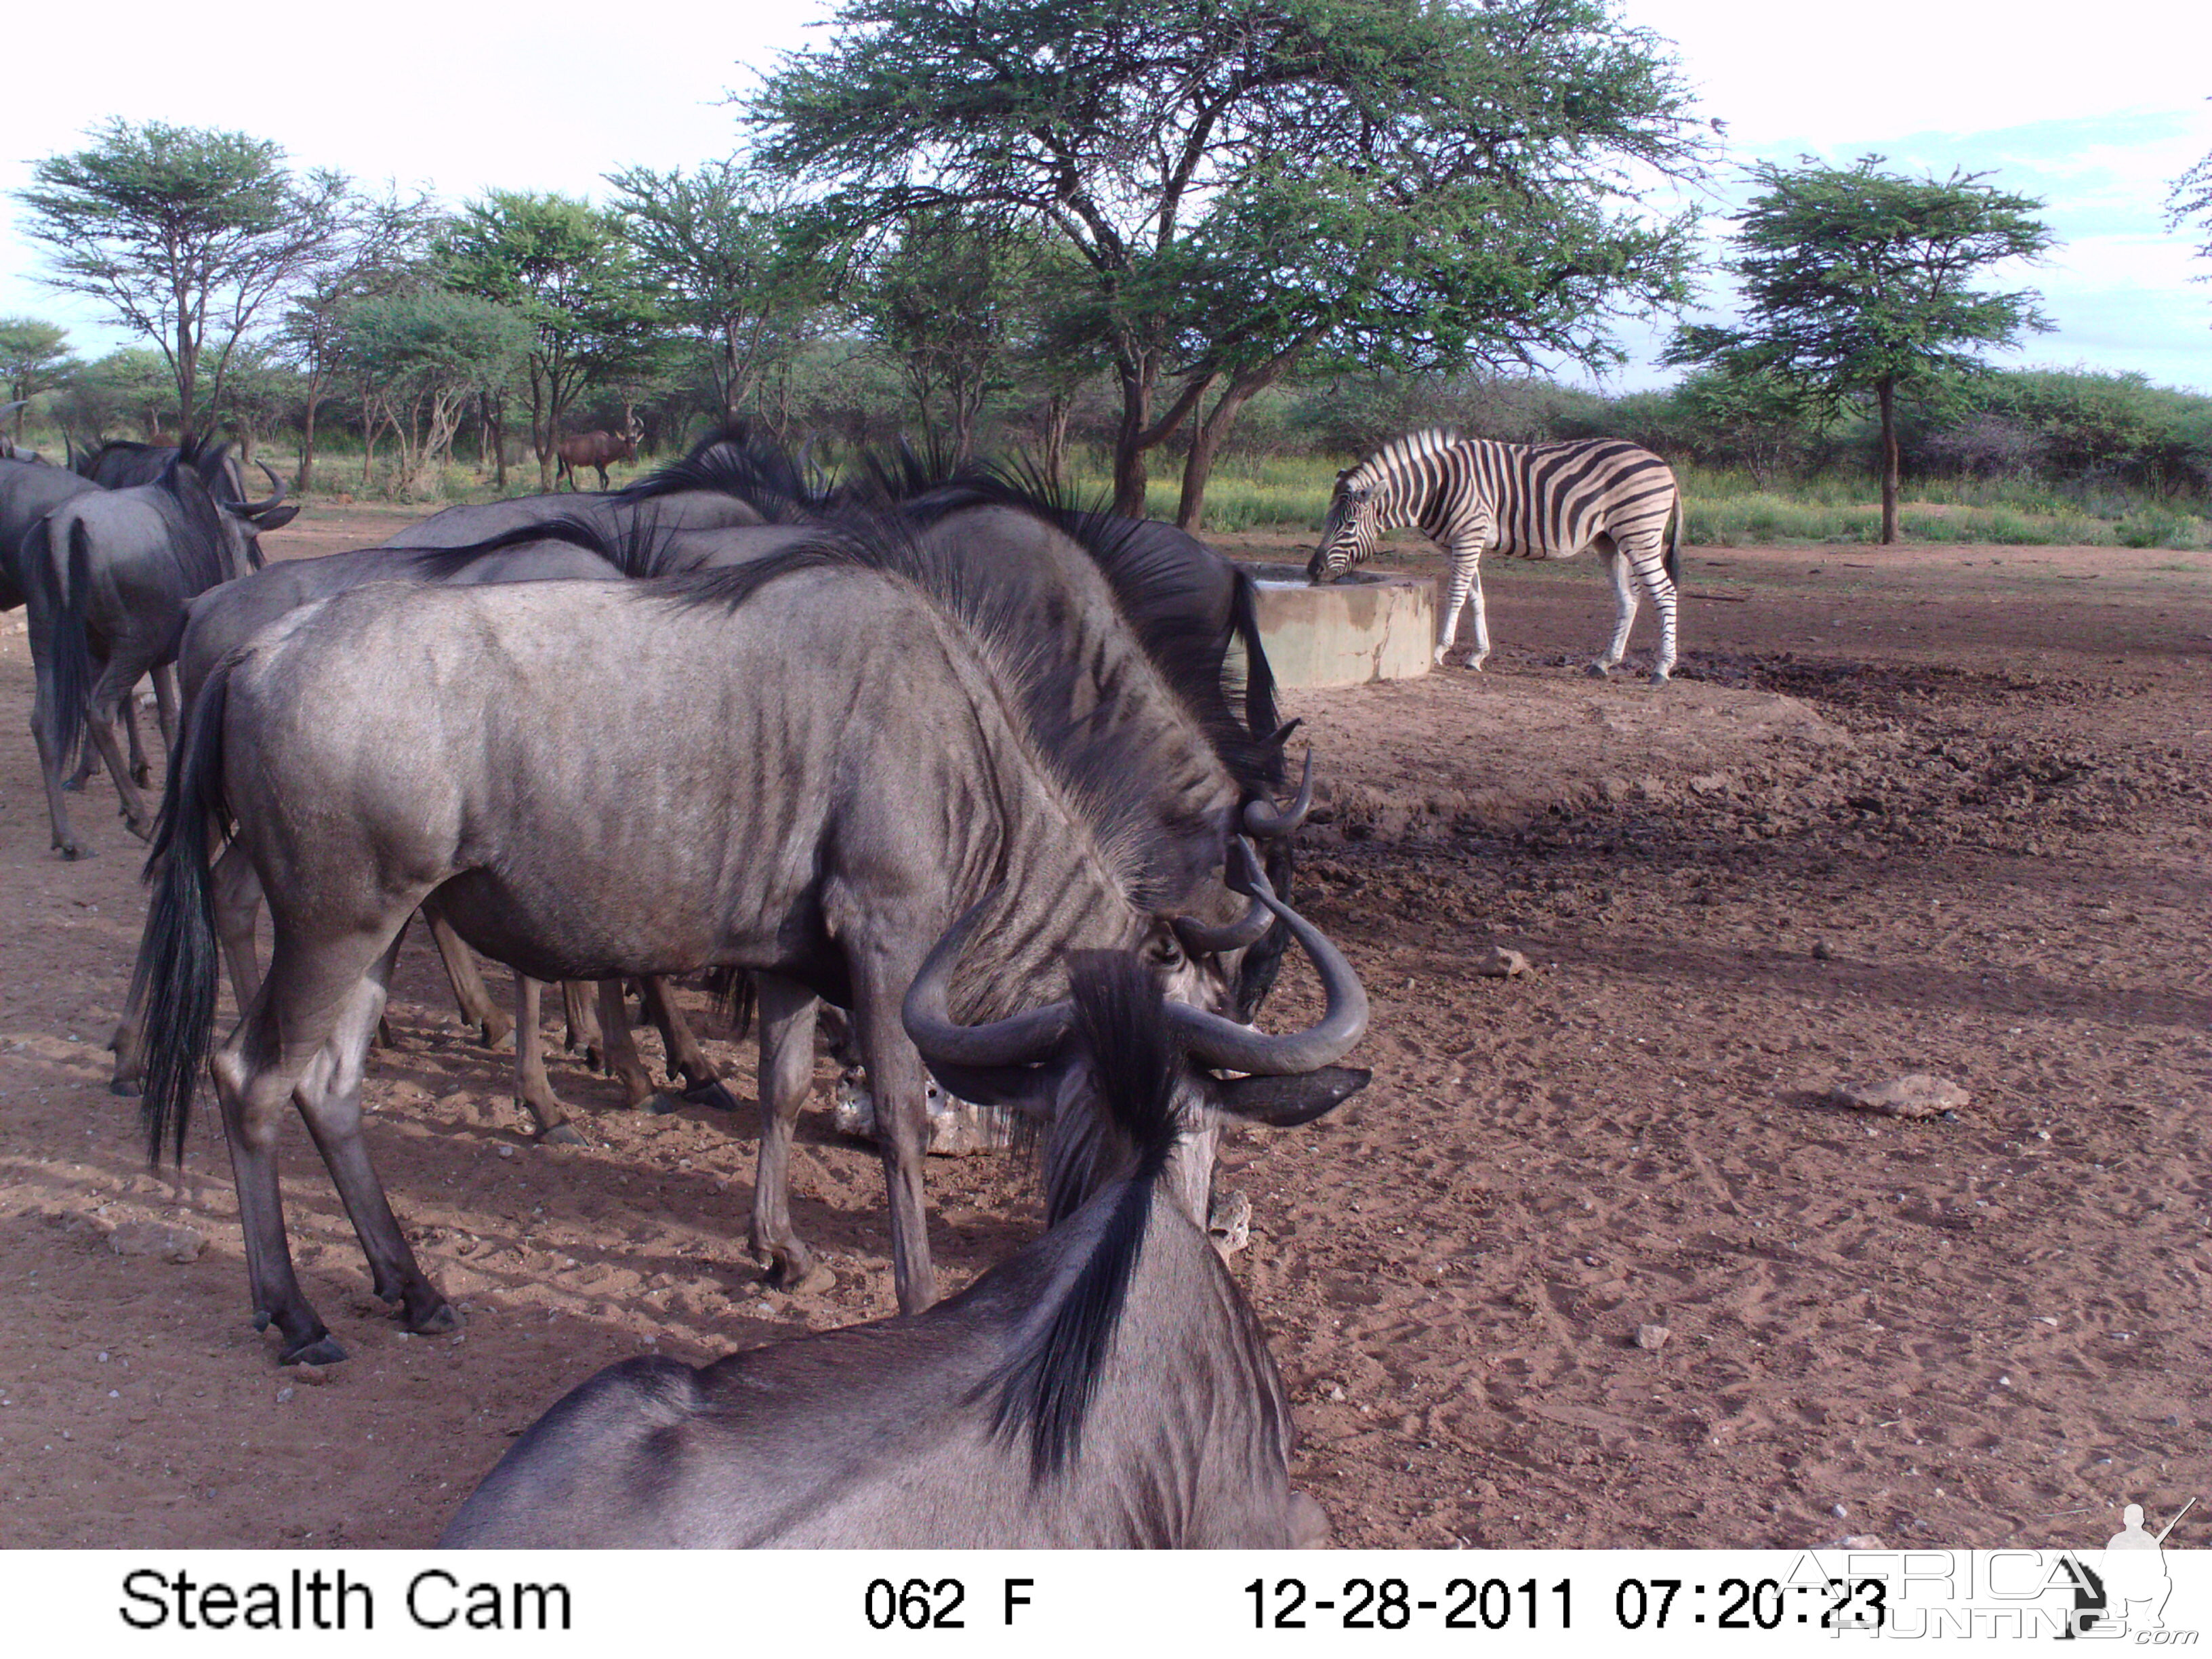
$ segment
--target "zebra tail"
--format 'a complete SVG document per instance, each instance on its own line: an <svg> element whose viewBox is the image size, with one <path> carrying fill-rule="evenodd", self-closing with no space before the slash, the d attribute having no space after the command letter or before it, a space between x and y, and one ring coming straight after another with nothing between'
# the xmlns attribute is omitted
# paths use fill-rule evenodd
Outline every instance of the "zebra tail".
<svg viewBox="0 0 2212 1659"><path fill-rule="evenodd" d="M1679 565L1686 511L1678 486L1676 498L1672 512L1668 541L1663 556L1662 568L1669 581L1679 592L1680 587Z"/></svg>
<svg viewBox="0 0 2212 1659"><path fill-rule="evenodd" d="M198 1077L210 1048L216 1001L219 961L209 860L225 810L222 788L223 726L231 664L225 660L209 678L189 712L179 753L172 763L144 876L154 886L138 970L147 989L142 1121L151 1162L158 1165L167 1140L180 1166Z"/></svg>

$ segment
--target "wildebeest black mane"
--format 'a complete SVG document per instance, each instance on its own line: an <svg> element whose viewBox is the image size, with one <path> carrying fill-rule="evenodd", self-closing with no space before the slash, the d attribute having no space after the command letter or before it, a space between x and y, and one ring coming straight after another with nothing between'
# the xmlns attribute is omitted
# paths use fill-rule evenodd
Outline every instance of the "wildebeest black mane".
<svg viewBox="0 0 2212 1659"><path fill-rule="evenodd" d="M1165 1018L1162 986L1141 959L1130 952L1073 952L1069 969L1078 1040L1085 1052L1097 1105L1108 1121L1096 1127L1124 1140L1135 1158L1089 1253L1063 1294L1028 1322L1015 1350L975 1396L995 1395L993 1431L1008 1437L1027 1432L1033 1481L1042 1483L1062 1471L1079 1455L1084 1423L1144 1249L1156 1185L1183 1129L1174 1097L1183 1062L1180 1042ZM1055 1137L1054 1157L1047 1172L1049 1225L1063 1224L1097 1189L1097 1136Z"/></svg>
<svg viewBox="0 0 2212 1659"><path fill-rule="evenodd" d="M1248 798L1272 793L1283 782L1284 769L1273 681L1263 654L1249 648L1258 638L1249 575L1234 570L1231 622L1248 644L1248 665L1243 671L1224 658L1222 638L1205 624L1206 605L1190 585L1188 566L1151 521L1114 515L1099 501L1084 501L1026 458L951 464L935 446L921 453L902 444L896 451L871 453L859 459L854 491L927 526L961 509L1006 506L1054 525L1086 551L1104 577L1125 619L1165 680L1186 705ZM1242 720L1234 711L1240 701L1248 711Z"/></svg>
<svg viewBox="0 0 2212 1659"><path fill-rule="evenodd" d="M771 440L753 432L745 422L737 421L709 433L684 456L616 493L611 500L634 504L681 492L701 491L727 495L751 505L768 522L786 523L803 519L826 504L828 494L799 463Z"/></svg>
<svg viewBox="0 0 2212 1659"><path fill-rule="evenodd" d="M626 578L645 580L670 574L668 538L660 529L656 515L649 511L627 517L617 532L574 514L520 525L474 543L452 547L412 549L402 544L392 546L391 552L407 562L407 574L428 580L450 580L493 554L517 546L544 540L572 544L604 560Z"/></svg>
<svg viewBox="0 0 2212 1659"><path fill-rule="evenodd" d="M223 582L229 574L224 568L222 526L214 497L192 462L193 450L179 449L164 470L158 486L176 505L168 544L179 566L192 583L192 591L203 591Z"/></svg>

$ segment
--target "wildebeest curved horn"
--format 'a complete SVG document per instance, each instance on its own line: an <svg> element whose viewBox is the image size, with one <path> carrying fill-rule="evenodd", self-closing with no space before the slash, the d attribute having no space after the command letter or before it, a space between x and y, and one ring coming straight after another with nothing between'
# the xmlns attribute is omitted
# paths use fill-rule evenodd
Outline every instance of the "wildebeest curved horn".
<svg viewBox="0 0 2212 1659"><path fill-rule="evenodd" d="M1289 809L1280 809L1267 800L1254 800L1246 805L1243 814L1244 827L1249 834L1269 838L1284 838L1297 831L1312 806L1314 783L1311 748L1307 749L1299 792Z"/></svg>
<svg viewBox="0 0 2212 1659"><path fill-rule="evenodd" d="M1171 926L1186 951L1194 957L1218 954L1248 947L1258 942L1273 924L1273 915L1258 896L1255 886L1267 884L1249 842L1239 836L1231 850L1230 889L1254 896L1245 915L1235 922L1216 927L1188 916L1176 917Z"/></svg>
<svg viewBox="0 0 2212 1659"><path fill-rule="evenodd" d="M9 403L0 404L0 419L4 419L12 416L18 410L27 407L30 400L27 398Z"/></svg>
<svg viewBox="0 0 2212 1659"><path fill-rule="evenodd" d="M968 1067L1005 1067L1040 1061L1061 1044L1072 1027L1073 1004L1064 1000L982 1025L967 1026L954 1020L949 1008L951 974L976 921L998 895L995 889L960 918L931 951L908 990L902 1012L905 1030L925 1060Z"/></svg>
<svg viewBox="0 0 2212 1659"><path fill-rule="evenodd" d="M1318 1024L1305 1031L1276 1036L1261 1033L1202 1009L1172 1001L1165 1008L1170 1021L1182 1035L1190 1056L1201 1064L1261 1075L1280 1076L1315 1071L1331 1063L1354 1047L1364 1033L1370 1012L1366 995L1348 961L1318 929L1279 900L1261 883L1255 895L1285 923L1314 963L1322 986L1327 1006Z"/></svg>
<svg viewBox="0 0 2212 1659"><path fill-rule="evenodd" d="M264 502L242 502L237 510L248 517L256 517L272 509L284 500L288 492L286 483L264 463L257 460L256 464L266 474L275 489L275 494Z"/></svg>

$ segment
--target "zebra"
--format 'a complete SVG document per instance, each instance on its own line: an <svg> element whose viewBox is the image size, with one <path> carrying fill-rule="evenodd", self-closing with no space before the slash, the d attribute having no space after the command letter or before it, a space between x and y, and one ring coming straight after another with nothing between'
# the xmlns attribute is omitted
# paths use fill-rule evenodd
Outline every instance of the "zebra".
<svg viewBox="0 0 2212 1659"><path fill-rule="evenodd" d="M1637 608L1636 581L1650 594L1662 634L1650 681L1664 684L1676 661L1677 569L1681 532L1680 498L1674 472L1660 458L1633 444L1611 439L1525 446L1462 437L1449 429L1428 429L1398 439L1338 477L1318 549L1307 567L1314 585L1338 579L1370 556L1382 530L1416 524L1447 552L1452 563L1434 659L1442 666L1463 603L1472 596L1474 649L1467 666L1479 670L1491 648L1478 567L1486 548L1524 557L1567 558L1594 544L1607 562L1617 598L1616 623L1607 649L1588 671L1601 678L1623 659Z"/></svg>

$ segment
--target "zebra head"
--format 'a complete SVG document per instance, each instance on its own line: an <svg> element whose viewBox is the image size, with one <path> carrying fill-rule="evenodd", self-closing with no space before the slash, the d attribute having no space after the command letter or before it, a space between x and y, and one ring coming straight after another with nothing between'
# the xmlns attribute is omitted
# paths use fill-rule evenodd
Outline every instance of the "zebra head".
<svg viewBox="0 0 2212 1659"><path fill-rule="evenodd" d="M1374 479L1360 477L1361 468L1341 471L1337 477L1318 548L1308 565L1309 581L1317 586L1345 576L1353 566L1367 560L1376 548L1380 535L1380 486Z"/></svg>

